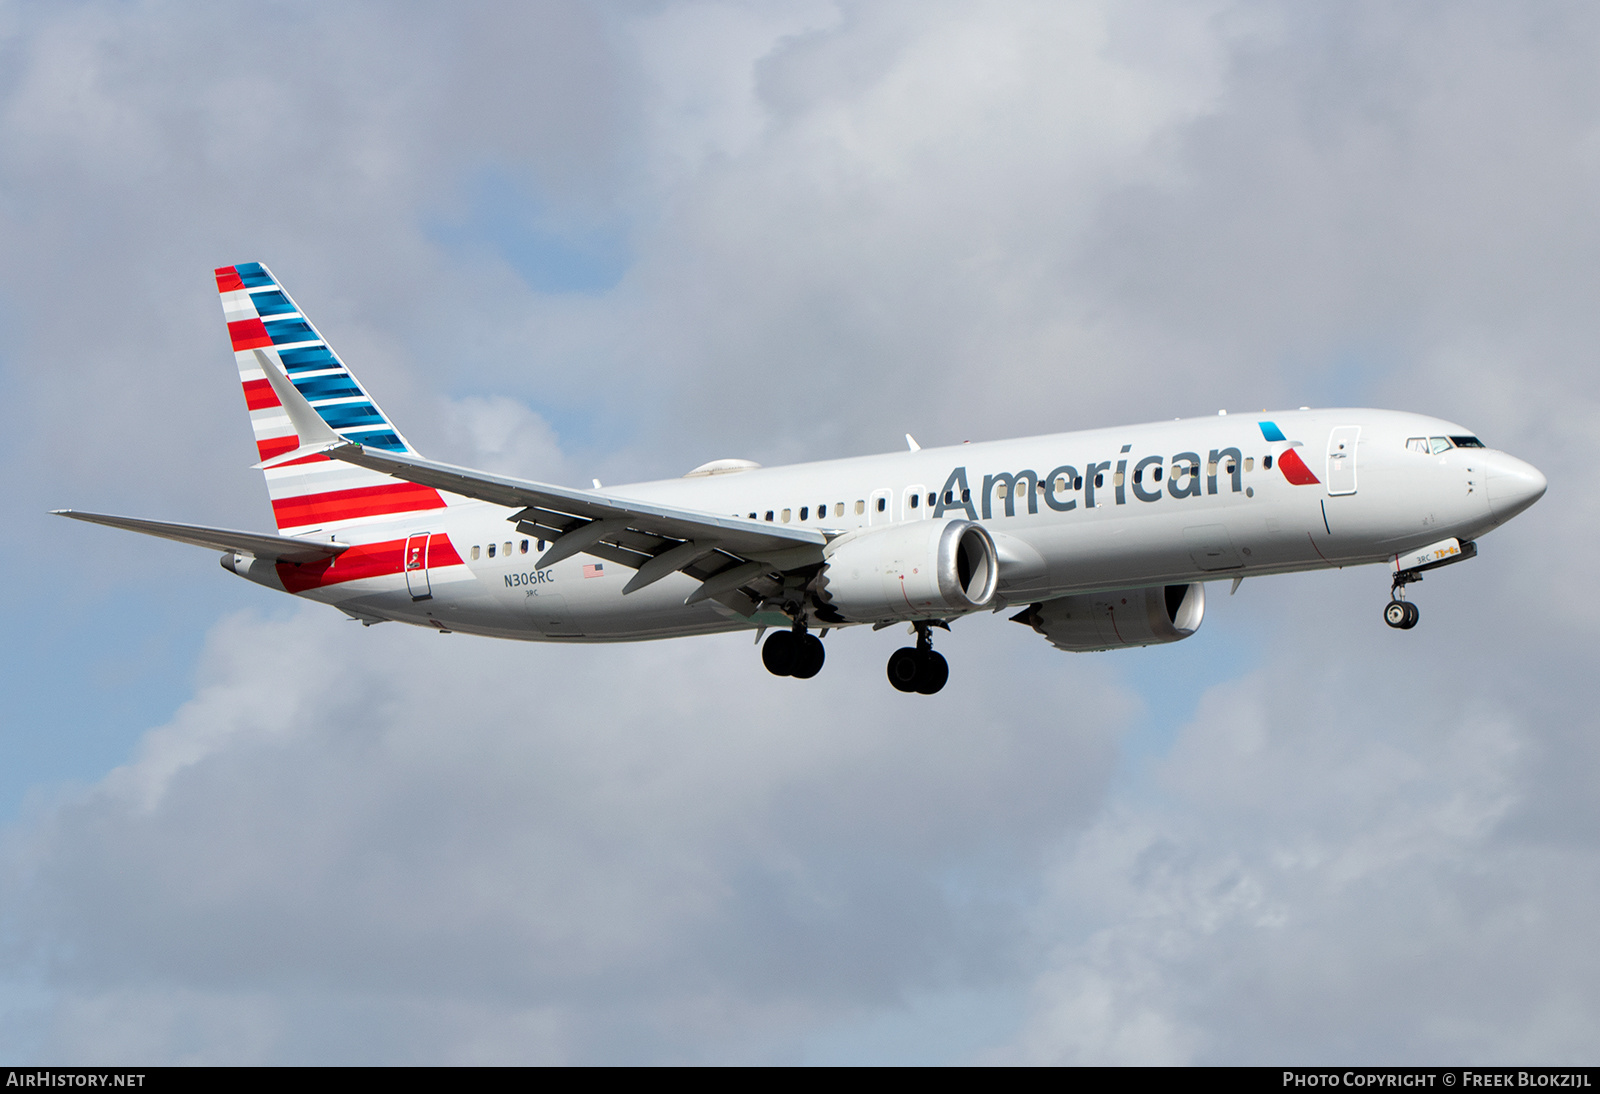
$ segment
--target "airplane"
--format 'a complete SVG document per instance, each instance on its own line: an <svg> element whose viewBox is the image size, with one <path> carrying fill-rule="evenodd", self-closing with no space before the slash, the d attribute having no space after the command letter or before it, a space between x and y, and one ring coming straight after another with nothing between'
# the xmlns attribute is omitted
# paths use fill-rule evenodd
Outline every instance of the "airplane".
<svg viewBox="0 0 1600 1094"><path fill-rule="evenodd" d="M908 434L906 451L769 468L741 459L713 459L674 479L577 490L427 460L409 443L264 264L242 263L214 271L278 531L275 535L66 510L60 515L219 550L225 570L269 588L332 605L366 625L392 620L439 630L536 641L608 643L755 629L764 666L775 675L807 680L822 670L828 632L847 626L909 626L917 641L888 658L888 680L901 692L935 695L949 679L948 662L932 648L933 632L968 616L1005 611L1065 651L1094 651L1174 642L1192 636L1202 624L1207 582L1365 564L1388 564L1392 589L1382 614L1389 627L1411 629L1420 617L1404 590L1428 571L1476 556L1476 539L1525 510L1546 492L1546 478L1529 463L1485 446L1469 429L1437 418L1388 410L1311 408L1209 417L924 449Z"/></svg>

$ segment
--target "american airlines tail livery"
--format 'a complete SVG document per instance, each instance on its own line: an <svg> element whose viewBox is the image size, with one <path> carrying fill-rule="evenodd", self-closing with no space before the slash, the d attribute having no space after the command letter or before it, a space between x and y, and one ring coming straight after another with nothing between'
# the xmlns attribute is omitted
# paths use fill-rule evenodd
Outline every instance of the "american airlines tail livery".
<svg viewBox="0 0 1600 1094"><path fill-rule="evenodd" d="M924 450L908 436L908 451L774 468L736 459L715 460L673 479L582 491L428 461L415 451L263 264L245 263L214 271L279 534L274 535L61 510L61 515L220 550L224 569L262 585L334 605L364 625L393 620L446 631L565 643L640 640L744 629L773 630L761 650L767 670L808 679L824 666L823 636L842 626L910 624L918 639L888 658L888 677L897 690L933 694L945 685L949 666L932 647L932 632L970 614L1006 610L1064 651L1091 651L1178 641L1200 628L1207 581L1363 564L1387 564L1392 582L1384 622L1408 630L1419 618L1404 589L1428 570L1474 557L1477 539L1541 498L1547 479L1530 464L1483 445L1466 427L1415 414L1366 409L1307 409L1226 415Z"/></svg>

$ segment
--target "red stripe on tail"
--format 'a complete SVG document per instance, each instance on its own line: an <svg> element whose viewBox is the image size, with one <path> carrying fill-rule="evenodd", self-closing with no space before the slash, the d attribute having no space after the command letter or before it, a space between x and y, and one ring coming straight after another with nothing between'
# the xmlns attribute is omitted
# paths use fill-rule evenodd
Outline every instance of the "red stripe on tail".
<svg viewBox="0 0 1600 1094"><path fill-rule="evenodd" d="M259 317L227 323L233 349L237 351L268 347L272 346L272 340L266 331L262 321Z"/></svg>
<svg viewBox="0 0 1600 1094"><path fill-rule="evenodd" d="M274 500L272 504L278 528L304 527L337 521L443 508L446 504L437 491L432 488L404 482L396 482L376 486L311 494Z"/></svg>
<svg viewBox="0 0 1600 1094"><path fill-rule="evenodd" d="M248 408L251 411L281 406L280 402L271 386L270 382L265 379L242 382Z"/></svg>
<svg viewBox="0 0 1600 1094"><path fill-rule="evenodd" d="M219 293L225 293L246 288L233 266L214 269Z"/></svg>

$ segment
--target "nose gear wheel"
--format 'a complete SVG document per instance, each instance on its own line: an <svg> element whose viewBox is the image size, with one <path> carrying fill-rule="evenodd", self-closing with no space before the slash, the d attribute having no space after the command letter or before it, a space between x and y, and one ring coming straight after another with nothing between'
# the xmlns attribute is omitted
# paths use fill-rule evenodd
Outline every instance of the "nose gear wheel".
<svg viewBox="0 0 1600 1094"><path fill-rule="evenodd" d="M1408 630L1416 626L1420 616L1419 610L1416 605L1406 601L1396 599L1388 603L1384 610L1384 619L1387 625L1396 629Z"/></svg>

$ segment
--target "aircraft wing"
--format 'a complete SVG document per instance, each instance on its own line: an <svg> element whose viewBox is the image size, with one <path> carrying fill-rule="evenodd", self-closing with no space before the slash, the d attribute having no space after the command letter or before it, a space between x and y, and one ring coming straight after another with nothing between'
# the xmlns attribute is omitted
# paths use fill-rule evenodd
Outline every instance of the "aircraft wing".
<svg viewBox="0 0 1600 1094"><path fill-rule="evenodd" d="M623 590L630 593L680 569L704 583L689 599L721 598L767 572L777 573L821 562L828 536L820 530L789 527L500 476L348 443L324 449L328 456L408 481L519 510L512 518L521 532L554 542L536 563L543 567L583 552L640 570Z"/></svg>
<svg viewBox="0 0 1600 1094"><path fill-rule="evenodd" d="M299 563L316 561L338 555L348 549L348 545L330 542L315 542L288 537L177 523L155 521L69 510L54 510L53 514L218 550L235 552L269 560Z"/></svg>

